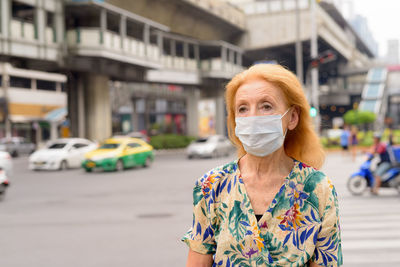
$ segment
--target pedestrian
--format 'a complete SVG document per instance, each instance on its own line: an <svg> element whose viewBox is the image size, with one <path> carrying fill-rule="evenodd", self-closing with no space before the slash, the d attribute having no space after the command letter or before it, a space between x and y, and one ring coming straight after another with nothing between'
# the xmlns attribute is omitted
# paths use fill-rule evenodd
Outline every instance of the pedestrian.
<svg viewBox="0 0 400 267"><path fill-rule="evenodd" d="M391 146L395 145L394 136L393 129L391 128L389 128L388 142L390 146Z"/></svg>
<svg viewBox="0 0 400 267"><path fill-rule="evenodd" d="M338 266L342 264L341 238L339 225L337 196L335 188L325 174L314 168L320 168L324 160L323 148L314 130L309 113L310 106L307 102L301 85L294 74L279 65L267 64L257 64L237 75L226 85L227 125L230 138L238 150L238 159L225 165L214 168L196 181L193 191L193 225L182 239L190 247L186 266L320 266Z"/></svg>
<svg viewBox="0 0 400 267"><path fill-rule="evenodd" d="M340 142L342 149L342 155L348 151L349 144L350 138L351 135L347 125L344 125L340 138Z"/></svg>
<svg viewBox="0 0 400 267"><path fill-rule="evenodd" d="M357 151L358 139L357 137L358 131L356 126L353 126L351 129L351 133L350 137L351 143L351 150L352 158L353 162L355 162Z"/></svg>
<svg viewBox="0 0 400 267"><path fill-rule="evenodd" d="M375 133L374 136L374 143L371 149L370 153L375 155L379 155L380 160L376 169L374 173L375 182L371 191L372 194L377 195L381 184L383 174L385 174L391 167L392 166L389 154L387 150L387 147L385 143L381 142L381 134L379 133Z"/></svg>

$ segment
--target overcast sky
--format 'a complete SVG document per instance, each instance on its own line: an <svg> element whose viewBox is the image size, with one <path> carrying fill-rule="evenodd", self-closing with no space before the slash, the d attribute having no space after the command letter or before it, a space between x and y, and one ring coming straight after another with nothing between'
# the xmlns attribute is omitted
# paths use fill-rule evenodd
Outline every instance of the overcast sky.
<svg viewBox="0 0 400 267"><path fill-rule="evenodd" d="M353 10L354 14L364 15L368 19L368 23L376 41L379 43L379 55L383 56L386 54L387 46L387 39L400 39L400 0L339 0L345 9L343 11L346 18L349 14L350 6L351 1L353 4Z"/></svg>

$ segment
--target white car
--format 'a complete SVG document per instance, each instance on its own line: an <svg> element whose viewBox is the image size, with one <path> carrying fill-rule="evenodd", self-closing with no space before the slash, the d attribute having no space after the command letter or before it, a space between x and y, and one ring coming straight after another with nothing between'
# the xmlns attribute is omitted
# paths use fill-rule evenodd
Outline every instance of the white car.
<svg viewBox="0 0 400 267"><path fill-rule="evenodd" d="M0 199L2 199L8 186L9 186L9 182L8 178L12 173L12 160L11 155L7 152L0 151Z"/></svg>
<svg viewBox="0 0 400 267"><path fill-rule="evenodd" d="M4 170L7 177L9 177L11 174L12 176L12 158L10 154L8 152L0 151L0 170Z"/></svg>
<svg viewBox="0 0 400 267"><path fill-rule="evenodd" d="M6 190L9 185L9 182L5 171L1 169L0 170L0 200L4 197Z"/></svg>
<svg viewBox="0 0 400 267"><path fill-rule="evenodd" d="M33 153L29 158L29 169L34 170L61 170L71 168L78 168L80 167L86 153L91 151L97 148L97 144L89 140L81 138L65 138L63 139L59 139L48 143L44 149L41 149Z"/></svg>
<svg viewBox="0 0 400 267"><path fill-rule="evenodd" d="M228 156L234 149L234 148L229 139L221 135L213 135L206 138L201 138L194 141L187 147L186 153L188 158L190 159L194 157L211 157Z"/></svg>

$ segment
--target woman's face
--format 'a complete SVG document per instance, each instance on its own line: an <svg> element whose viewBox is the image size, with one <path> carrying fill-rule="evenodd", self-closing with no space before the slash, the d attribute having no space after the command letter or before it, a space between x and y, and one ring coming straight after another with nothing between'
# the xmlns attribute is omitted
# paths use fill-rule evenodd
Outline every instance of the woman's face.
<svg viewBox="0 0 400 267"><path fill-rule="evenodd" d="M248 81L240 86L237 91L235 97L235 117L263 116L266 115L283 115L290 107L287 105L285 97L281 90L265 80L259 79L254 79ZM282 119L283 123L283 128L291 130L294 129L298 121L298 109L293 106Z"/></svg>

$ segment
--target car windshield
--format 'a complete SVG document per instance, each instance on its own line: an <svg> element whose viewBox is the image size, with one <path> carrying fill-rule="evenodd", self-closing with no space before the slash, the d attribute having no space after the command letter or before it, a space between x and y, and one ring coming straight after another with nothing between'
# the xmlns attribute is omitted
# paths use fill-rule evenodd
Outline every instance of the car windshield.
<svg viewBox="0 0 400 267"><path fill-rule="evenodd" d="M66 143L55 143L51 144L48 148L49 149L63 149L66 145Z"/></svg>
<svg viewBox="0 0 400 267"><path fill-rule="evenodd" d="M209 140L206 138L201 138L199 139L198 139L194 142L199 143L205 143Z"/></svg>
<svg viewBox="0 0 400 267"><path fill-rule="evenodd" d="M106 143L102 145L101 144L100 149L115 149L119 147L120 145L121 144L113 143Z"/></svg>

